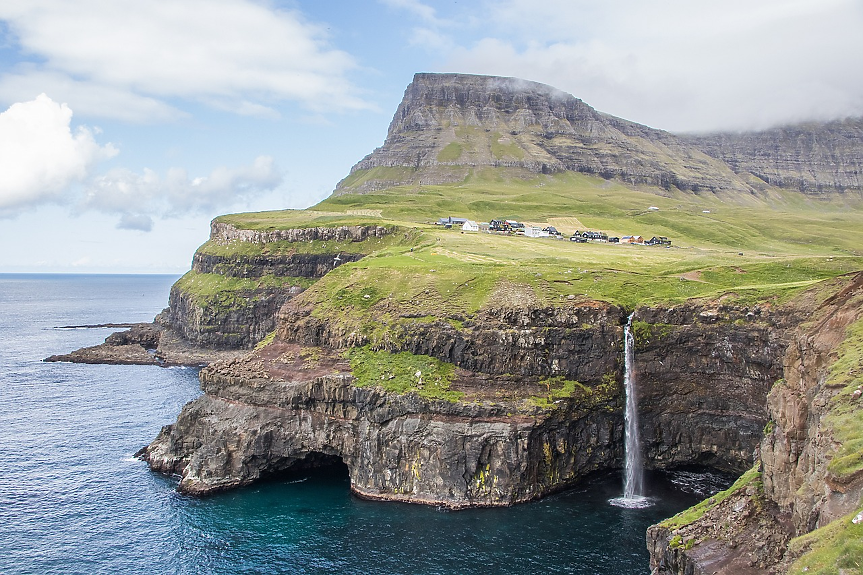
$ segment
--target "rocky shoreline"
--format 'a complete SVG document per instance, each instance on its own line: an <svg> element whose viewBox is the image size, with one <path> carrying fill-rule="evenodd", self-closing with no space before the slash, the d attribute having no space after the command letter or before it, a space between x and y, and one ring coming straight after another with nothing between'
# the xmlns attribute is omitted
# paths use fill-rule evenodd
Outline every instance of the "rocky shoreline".
<svg viewBox="0 0 863 575"><path fill-rule="evenodd" d="M178 366L202 367L214 361L231 359L246 354L248 350L206 348L190 343L172 329L157 323L145 323L125 324L119 323L82 326L65 326L59 329L130 327L126 331L111 333L102 344L79 349L66 354L51 355L42 361L49 362L64 362L93 364Z"/></svg>

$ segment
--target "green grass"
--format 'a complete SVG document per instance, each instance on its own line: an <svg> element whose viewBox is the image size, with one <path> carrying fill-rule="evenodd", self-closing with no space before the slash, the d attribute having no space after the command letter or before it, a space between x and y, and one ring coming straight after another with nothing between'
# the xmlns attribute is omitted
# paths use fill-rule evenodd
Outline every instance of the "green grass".
<svg viewBox="0 0 863 575"><path fill-rule="evenodd" d="M291 286L299 286L306 288L313 284L315 280L308 278L283 277L275 276L264 276L257 278L242 278L228 277L217 274L205 274L189 271L173 285L178 289L191 297L196 304L207 309L209 313L216 314L246 308L255 298L254 292L261 290L287 288Z"/></svg>
<svg viewBox="0 0 863 575"><path fill-rule="evenodd" d="M515 142L503 143L499 140L506 138L496 131L492 136L491 141L491 151L493 156L497 159L523 159L525 154L524 150Z"/></svg>
<svg viewBox="0 0 863 575"><path fill-rule="evenodd" d="M746 305L762 302L782 303L823 280L863 268L861 208L834 202L819 202L795 193L774 190L769 197L722 201L716 196L629 188L621 184L581 174L525 175L524 169L475 169L458 184L428 186L408 185L362 194L347 194L331 197L310 209L222 216L218 220L243 228L261 230L340 225L385 225L396 231L386 237L365 242L299 242L204 244L201 252L240 257L266 254L356 252L368 254L363 260L338 267L299 296L317 316L368 336L368 341L379 346L408 323L404 316L432 316L460 322L485 306L503 286L512 286L536 305L562 305L587 299L606 301L630 309L643 305L672 304L695 298L717 298ZM447 214L485 221L500 217L556 227L568 235L576 229L604 230L611 235L665 235L673 241L673 248L580 243L448 230L430 224ZM469 139L474 132L459 127ZM350 175L360 181L362 170Z"/></svg>
<svg viewBox="0 0 863 575"><path fill-rule="evenodd" d="M257 351L271 344L275 339L277 334L277 330L273 330L266 335L261 341L256 344L254 350Z"/></svg>
<svg viewBox="0 0 863 575"><path fill-rule="evenodd" d="M437 156L437 161L442 162L453 162L459 159L463 153L463 149L462 145L456 142L451 142L440 151Z"/></svg>
<svg viewBox="0 0 863 575"><path fill-rule="evenodd" d="M863 523L853 524L852 519L860 510L854 512L825 526L792 540L789 545L789 550L793 557L802 554L792 565L788 572L792 575L835 575L857 573L863 573Z"/></svg>
<svg viewBox="0 0 863 575"><path fill-rule="evenodd" d="M737 479L731 487L681 512L674 516L659 523L659 526L664 527L672 531L693 523L703 517L706 512L715 507L732 495L753 484L761 493L761 476L757 465Z"/></svg>
<svg viewBox="0 0 863 575"><path fill-rule="evenodd" d="M411 168L398 166L394 167L388 167L380 166L366 170L358 170L349 175L342 183L343 186L350 188L357 188L372 180L377 180L385 182L390 182L394 184L400 183L409 179L415 170Z"/></svg>
<svg viewBox="0 0 863 575"><path fill-rule="evenodd" d="M842 482L850 480L852 476L863 471L863 399L853 399L852 394L858 387L863 386L863 318L850 325L845 339L837 351L837 359L830 369L826 385L840 388L838 392L831 400L827 416L823 419L823 424L831 434L838 447L828 466L828 470L834 479Z"/></svg>
<svg viewBox="0 0 863 575"><path fill-rule="evenodd" d="M554 377L540 380L539 384L547 386L547 395L531 397L530 402L538 407L545 409L551 409L555 407L555 402L559 400L576 396L581 396L590 395L592 390L588 387L574 380L566 380L562 377Z"/></svg>
<svg viewBox="0 0 863 575"><path fill-rule="evenodd" d="M455 366L426 355L416 355L406 352L392 353L385 351L376 351L366 346L351 349L346 352L357 387L379 387L390 393L404 394L412 392L426 399L436 399L457 403L464 394L449 389L455 370Z"/></svg>

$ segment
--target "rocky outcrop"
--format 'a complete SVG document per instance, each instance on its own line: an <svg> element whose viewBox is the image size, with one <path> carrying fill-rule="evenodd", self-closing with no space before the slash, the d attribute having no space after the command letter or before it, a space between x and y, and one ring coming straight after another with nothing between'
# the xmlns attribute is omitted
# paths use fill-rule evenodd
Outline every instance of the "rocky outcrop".
<svg viewBox="0 0 863 575"><path fill-rule="evenodd" d="M229 303L215 302L200 299L196 294L185 290L177 283L170 289L169 306L156 320L172 329L192 344L201 347L215 349L249 349L275 328L277 312L284 303L302 291L301 287L263 287L252 289L225 290L225 294L221 296L230 298Z"/></svg>
<svg viewBox="0 0 863 575"><path fill-rule="evenodd" d="M849 118L820 124L814 122L780 127L759 132L721 133L681 137L710 156L727 163L735 173L744 174L748 173L773 186L798 190L808 195L820 196L853 191L858 199L863 185L863 118Z"/></svg>
<svg viewBox="0 0 863 575"><path fill-rule="evenodd" d="M619 410L618 393L591 396L591 400L567 401L552 413L518 411L514 404L469 403L425 400L415 394L393 395L374 388L355 388L346 363L337 353L318 356L311 367L296 344L275 344L254 358L209 367L202 372L204 395L186 406L175 424L166 427L142 455L154 470L182 475L179 490L194 494L204 494L241 485L316 460L340 460L348 466L352 491L362 497L439 505L450 507L507 505L532 499L560 488L593 471L619 465L622 429L610 414ZM461 385L469 388L471 378L465 373Z"/></svg>
<svg viewBox="0 0 863 575"><path fill-rule="evenodd" d="M67 354L53 355L43 360L47 362L64 362L94 364L133 365L155 365L164 367L177 366L202 366L214 361L226 361L246 354L246 350L217 350L193 345L171 329L157 323L132 323L129 330L113 333L107 337L104 343L79 349ZM105 327L103 326L83 326L87 327Z"/></svg>
<svg viewBox="0 0 863 575"><path fill-rule="evenodd" d="M459 323L421 318L397 323L379 348L433 356L457 366L451 389L463 394L460 401L429 400L414 393L398 394L375 387L357 387L341 349L370 344L361 336L290 301L282 311L276 341L239 361L213 364L201 373L204 395L185 407L176 424L167 427L142 454L154 469L181 476L180 491L203 494L244 484L322 458L346 463L354 492L365 497L450 506L509 505L567 487L592 472L622 467L623 309L598 302L579 302L561 306L489 305ZM767 381L779 371L770 353L779 347L789 320L785 314L765 308L737 308L711 303L637 310L641 325L636 356L643 393L640 402L651 465L662 468L697 463L738 471L750 465L764 425ZM551 396L551 378L580 381L568 394Z"/></svg>
<svg viewBox="0 0 863 575"><path fill-rule="evenodd" d="M313 254L302 253L272 254L253 256L224 256L199 252L193 256L192 271L199 273L208 273L221 275L226 277L249 278L257 278L265 276L319 278L333 269L345 263L357 261L366 255L361 253Z"/></svg>
<svg viewBox="0 0 863 575"><path fill-rule="evenodd" d="M203 245L193 257L191 274L212 274L218 278L271 279L255 285L223 283L216 296L204 297L194 289L194 281L179 281L171 289L168 308L157 320L196 346L214 349L249 349L275 328L277 313L284 303L302 292L303 288L291 278L319 278L340 265L361 259L366 254L345 252L336 247L332 253L307 253L302 250L307 242L346 242L350 245L391 234L394 228L366 225L255 230L243 229L216 219L211 224L210 242L222 246L239 243L253 244L257 249L230 251L226 254L208 252ZM266 250L265 245L279 243L280 250Z"/></svg>
<svg viewBox="0 0 863 575"><path fill-rule="evenodd" d="M850 454L842 453L841 433L859 434L859 415L863 409L853 382L860 369L859 356L846 364L847 373L837 373L833 367L843 357L838 354L849 335L849 327L863 319L863 273L846 279L846 285L822 303L806 323L795 331L784 354L782 376L769 393L767 430L760 445L760 456L747 480L724 495L704 502L695 516L674 518L650 528L647 536L652 565L657 573L783 573L807 551L807 544L796 544L791 540L839 521L863 504L863 472L859 465L859 452L850 444ZM841 431L836 417L844 417L851 430ZM841 456L850 461L849 466L834 465Z"/></svg>
<svg viewBox="0 0 863 575"><path fill-rule="evenodd" d="M688 464L698 464L740 474L751 467L767 421L765 405L767 395L774 382L782 376L782 354L787 344L787 334L796 321L787 311L771 309L767 306L739 307L718 303L701 306L684 305L667 308L648 308L639 310L634 317L636 378L643 454L650 467L665 468Z"/></svg>
<svg viewBox="0 0 863 575"><path fill-rule="evenodd" d="M725 165L671 134L600 113L577 98L546 85L512 78L458 74L437 74L421 73L414 76L392 121L384 144L353 167L350 175L337 185L335 194L366 192L408 183L426 185L462 181L472 168L485 166L520 169L529 174L576 171L627 182L696 191L701 190L751 192L752 188Z"/></svg>
<svg viewBox="0 0 863 575"><path fill-rule="evenodd" d="M342 241L361 242L373 237L380 238L392 232L393 227L364 225L275 229L243 229L222 221L217 218L211 223L210 240L222 244L233 242L244 242L260 244L271 243L282 241L291 242L328 241Z"/></svg>

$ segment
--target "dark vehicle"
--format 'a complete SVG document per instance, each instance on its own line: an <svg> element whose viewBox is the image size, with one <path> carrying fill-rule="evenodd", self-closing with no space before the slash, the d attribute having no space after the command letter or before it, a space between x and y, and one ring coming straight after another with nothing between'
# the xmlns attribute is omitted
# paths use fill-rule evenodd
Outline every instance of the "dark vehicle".
<svg viewBox="0 0 863 575"><path fill-rule="evenodd" d="M582 236L576 233L570 237L570 241L572 242L581 243L587 243L588 240Z"/></svg>

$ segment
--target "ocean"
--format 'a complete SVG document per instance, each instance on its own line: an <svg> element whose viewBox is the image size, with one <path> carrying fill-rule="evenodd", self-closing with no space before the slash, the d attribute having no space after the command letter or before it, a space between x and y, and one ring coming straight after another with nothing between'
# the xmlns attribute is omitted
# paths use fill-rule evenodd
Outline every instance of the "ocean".
<svg viewBox="0 0 863 575"><path fill-rule="evenodd" d="M132 455L154 438L162 426L172 422L183 405L200 394L197 369L44 363L43 357L101 343L113 329L58 329L62 326L149 321L166 305L169 289L177 276L0 274L0 574L88 573L284 573L433 574L510 573L649 574L644 530L651 524L688 507L729 482L726 476L690 471L648 474L645 482L655 505L641 510L610 506L608 500L622 493L620 474L599 475L571 490L513 508L446 511L432 507L361 500L351 495L344 468L304 473L201 499L177 494L176 480L152 472Z"/></svg>

